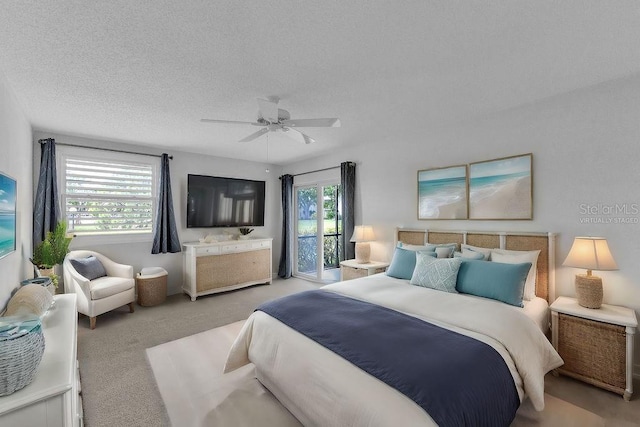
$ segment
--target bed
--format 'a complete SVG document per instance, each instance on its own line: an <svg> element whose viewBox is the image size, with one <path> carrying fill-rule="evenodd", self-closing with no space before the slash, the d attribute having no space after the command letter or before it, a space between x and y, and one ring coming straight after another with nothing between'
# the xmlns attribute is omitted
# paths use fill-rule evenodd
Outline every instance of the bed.
<svg viewBox="0 0 640 427"><path fill-rule="evenodd" d="M480 233L397 229L397 242L408 245L455 243L474 247L521 251L540 251L535 271L535 297L519 307L472 295L449 293L410 284L408 280L380 274L326 286L308 295L294 295L288 306L298 305L287 315L280 306L263 308L251 314L231 349L225 368L226 373L250 363L255 364L257 377L302 424L329 426L360 425L378 426L405 425L508 425L519 405L527 397L538 411L544 408L544 375L563 363L547 339L549 290L553 283L554 235L549 233ZM397 356L398 363L388 362L382 368L368 358L372 352L381 351L384 360L386 348ZM359 341L358 331L372 324L375 338ZM433 360L441 350L454 366L441 367ZM427 329L432 330L435 341L422 340L422 334L409 337L410 333L424 334ZM422 384L406 384L413 376L422 378ZM488 358L465 348L462 344L481 350ZM290 318L307 324L291 326ZM306 328L316 326L326 329L309 332ZM340 316L348 318L341 326L337 323ZM347 338L337 339L344 329ZM460 341L445 341L444 335ZM474 387L479 387L477 395L473 395ZM313 306L321 310L313 314Z"/></svg>

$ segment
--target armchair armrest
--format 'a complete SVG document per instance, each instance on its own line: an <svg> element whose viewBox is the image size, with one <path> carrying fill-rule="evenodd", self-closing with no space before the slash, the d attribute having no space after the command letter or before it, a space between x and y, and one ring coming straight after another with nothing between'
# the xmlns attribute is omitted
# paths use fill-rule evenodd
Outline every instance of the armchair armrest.
<svg viewBox="0 0 640 427"><path fill-rule="evenodd" d="M70 293L72 288L68 285L73 285L73 287L78 288L84 293L87 299L91 300L90 287L90 280L78 273L69 261L70 260L65 260L63 264L64 278L65 293Z"/></svg>
<svg viewBox="0 0 640 427"><path fill-rule="evenodd" d="M129 265L121 264L115 262L110 259L102 256L100 260L103 265L108 276L127 278L133 278L133 266Z"/></svg>

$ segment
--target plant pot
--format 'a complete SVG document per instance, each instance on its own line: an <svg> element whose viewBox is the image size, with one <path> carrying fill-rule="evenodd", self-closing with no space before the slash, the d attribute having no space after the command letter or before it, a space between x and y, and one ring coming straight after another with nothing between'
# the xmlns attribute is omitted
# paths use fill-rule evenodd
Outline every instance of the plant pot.
<svg viewBox="0 0 640 427"><path fill-rule="evenodd" d="M51 276L55 274L55 267L51 268L40 268L39 271L39 277L47 277L51 278ZM51 294L55 296L56 294L56 286L52 283L54 282L49 282L49 284L45 287Z"/></svg>

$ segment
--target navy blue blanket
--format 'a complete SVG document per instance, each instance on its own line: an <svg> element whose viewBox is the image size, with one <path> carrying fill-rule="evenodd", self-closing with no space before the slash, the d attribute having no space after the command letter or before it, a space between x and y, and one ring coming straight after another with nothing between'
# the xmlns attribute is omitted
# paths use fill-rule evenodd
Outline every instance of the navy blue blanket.
<svg viewBox="0 0 640 427"><path fill-rule="evenodd" d="M439 426L508 426L513 420L520 401L509 369L500 355L489 345L393 310L323 290L315 290L296 294L263 304L257 309L266 313L344 358L366 372L398 390L421 406Z"/></svg>

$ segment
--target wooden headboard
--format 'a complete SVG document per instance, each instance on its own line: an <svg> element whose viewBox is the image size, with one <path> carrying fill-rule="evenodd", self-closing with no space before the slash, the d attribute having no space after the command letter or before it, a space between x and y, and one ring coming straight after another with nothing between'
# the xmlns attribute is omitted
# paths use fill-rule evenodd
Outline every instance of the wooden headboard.
<svg viewBox="0 0 640 427"><path fill-rule="evenodd" d="M550 302L555 298L555 233L511 232L463 231L415 229L397 228L396 240L407 244L422 245L429 243L436 244L457 242L459 251L461 243L479 247L526 251L540 250L537 264L536 295Z"/></svg>

